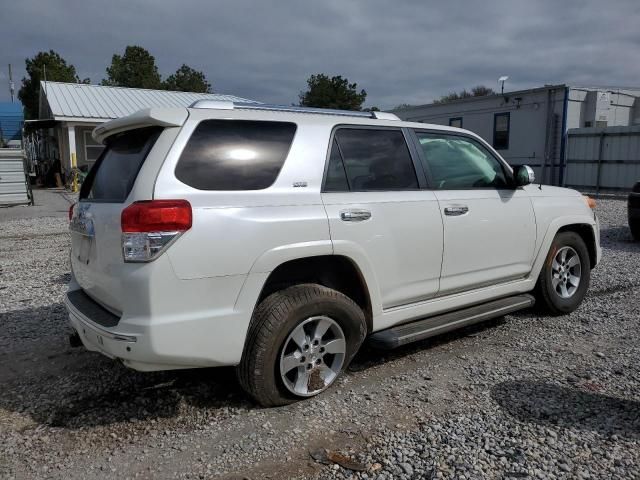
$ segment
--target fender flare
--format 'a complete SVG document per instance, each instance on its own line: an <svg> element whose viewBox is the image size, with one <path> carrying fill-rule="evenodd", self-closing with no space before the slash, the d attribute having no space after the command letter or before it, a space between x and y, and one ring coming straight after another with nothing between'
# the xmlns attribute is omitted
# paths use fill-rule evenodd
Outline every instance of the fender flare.
<svg viewBox="0 0 640 480"><path fill-rule="evenodd" d="M531 271L529 277L536 280L539 276L552 243L559 230L566 226L577 225L587 225L594 230L594 235L596 235L596 223L594 219L583 215L571 215L556 218L549 224L539 248L536 254L534 263Z"/></svg>
<svg viewBox="0 0 640 480"><path fill-rule="evenodd" d="M316 256L329 255L333 254L333 247L330 239L289 244L279 246L264 252L255 260L249 271L249 274L262 273L270 273L280 265L289 261L304 258Z"/></svg>
<svg viewBox="0 0 640 480"><path fill-rule="evenodd" d="M375 319L383 314L382 302L378 280L375 271L364 250L358 243L345 240L336 240L333 242L334 250L334 255L342 256L350 260L359 271L367 289L371 306L372 319L375 325Z"/></svg>
<svg viewBox="0 0 640 480"><path fill-rule="evenodd" d="M254 263L249 271L249 275L264 274L264 283L268 278L269 274L281 265L289 261L317 256L332 255L344 257L353 263L354 267L358 270L366 288L371 306L371 313L374 318L382 314L382 303L376 275L372 266L363 248L354 242L340 240L335 241L326 240L298 243L280 246L264 252Z"/></svg>

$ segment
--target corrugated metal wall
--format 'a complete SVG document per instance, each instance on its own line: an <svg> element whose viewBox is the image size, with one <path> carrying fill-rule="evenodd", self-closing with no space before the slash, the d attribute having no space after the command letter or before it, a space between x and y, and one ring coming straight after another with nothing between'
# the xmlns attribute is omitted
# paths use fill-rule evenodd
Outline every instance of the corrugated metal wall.
<svg viewBox="0 0 640 480"><path fill-rule="evenodd" d="M567 145L565 183L568 186L581 189L606 190L629 190L635 182L640 181L640 126L629 126L625 127L589 128L569 129Z"/></svg>
<svg viewBox="0 0 640 480"><path fill-rule="evenodd" d="M0 205L29 204L31 199L27 177L25 173L24 151L19 149L0 149Z"/></svg>

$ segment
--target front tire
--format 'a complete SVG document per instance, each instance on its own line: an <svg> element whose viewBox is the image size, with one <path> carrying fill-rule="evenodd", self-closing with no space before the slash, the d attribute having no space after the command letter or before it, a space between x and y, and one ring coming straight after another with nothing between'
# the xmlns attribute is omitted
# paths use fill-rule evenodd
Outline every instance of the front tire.
<svg viewBox="0 0 640 480"><path fill-rule="evenodd" d="M262 406L268 407L289 404L301 399L317 395L331 386L345 369L361 345L366 335L366 324L364 314L355 302L341 293L326 287L314 284L303 284L290 287L272 294L260 303L255 310L249 328L241 362L237 368L238 379L245 391Z"/></svg>
<svg viewBox="0 0 640 480"><path fill-rule="evenodd" d="M590 260L587 248L583 239L575 232L566 231L557 234L553 241L538 280L536 288L538 304L553 315L561 315L571 313L579 306L587 292L590 280Z"/></svg>

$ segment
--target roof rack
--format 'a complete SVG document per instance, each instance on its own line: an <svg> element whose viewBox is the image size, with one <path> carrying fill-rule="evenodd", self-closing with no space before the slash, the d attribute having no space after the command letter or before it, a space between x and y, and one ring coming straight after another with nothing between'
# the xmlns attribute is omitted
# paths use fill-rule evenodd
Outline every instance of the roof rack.
<svg viewBox="0 0 640 480"><path fill-rule="evenodd" d="M390 120L400 120L396 115L387 112L373 111L372 112L317 108L296 106L274 105L268 104L210 100L199 100L191 104L189 108L229 110L260 110L299 113L304 113L355 117Z"/></svg>

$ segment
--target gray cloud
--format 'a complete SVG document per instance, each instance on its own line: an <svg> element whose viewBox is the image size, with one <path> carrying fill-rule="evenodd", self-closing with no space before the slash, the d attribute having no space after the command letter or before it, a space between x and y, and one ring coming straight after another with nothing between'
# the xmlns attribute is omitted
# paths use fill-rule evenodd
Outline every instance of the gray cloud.
<svg viewBox="0 0 640 480"><path fill-rule="evenodd" d="M509 1L477 2L452 0L448 2L363 0L285 1L270 2L241 0L227 2L217 1L112 0L105 2L78 0L19 0L3 7L4 22L0 34L0 44L5 45L0 56L0 100L8 99L6 64L12 62L17 86L24 73L24 59L41 50L54 49L76 67L81 77L90 77L94 84L101 80L113 54L122 52L127 44L143 45L155 56L162 75L167 76L183 63L204 71L217 91L275 103L293 103L310 73L342 74L368 91L367 104L389 108L400 103L426 103L448 92L481 84L495 87L498 75L509 74L508 90L538 86L549 83L640 85L640 65L637 54L640 44L640 2L633 0L605 3L598 1Z"/></svg>

